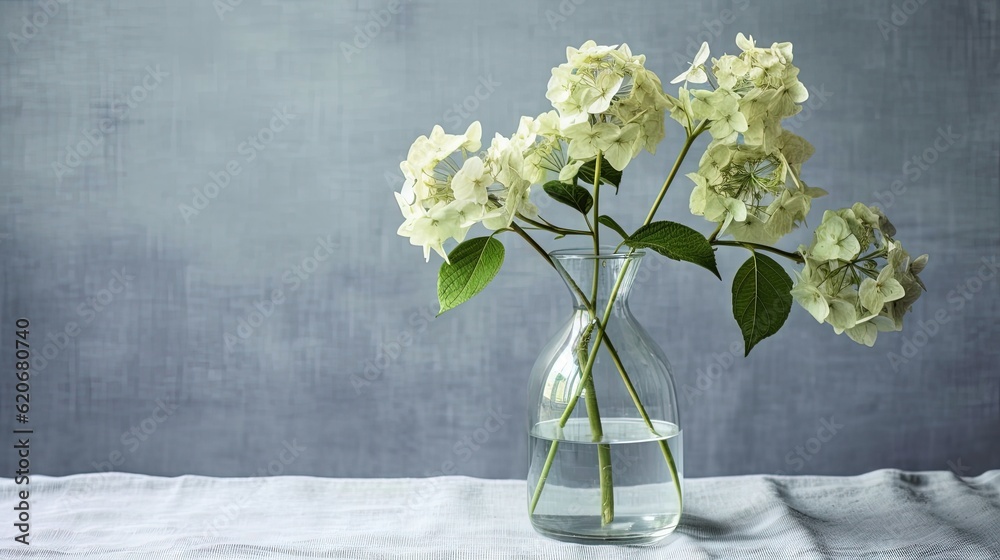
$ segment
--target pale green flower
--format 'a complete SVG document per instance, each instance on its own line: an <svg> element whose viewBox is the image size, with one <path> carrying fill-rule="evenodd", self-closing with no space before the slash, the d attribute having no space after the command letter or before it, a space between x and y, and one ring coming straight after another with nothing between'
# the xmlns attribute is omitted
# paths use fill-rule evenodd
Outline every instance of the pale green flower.
<svg viewBox="0 0 1000 560"><path fill-rule="evenodd" d="M873 347L879 330L876 323L868 321L859 323L850 328L846 329L846 334L854 341L860 344L863 344L869 347Z"/></svg>
<svg viewBox="0 0 1000 560"><path fill-rule="evenodd" d="M585 162L582 160L576 160L562 167L559 172L559 181L570 183L577 177L579 170Z"/></svg>
<svg viewBox="0 0 1000 560"><path fill-rule="evenodd" d="M869 346L873 345L879 332L902 329L902 317L924 289L917 275L927 262L926 254L911 262L908 255L883 227L889 222L879 210L859 203L849 208L826 212L810 246L798 248L807 261L792 291L793 298L817 319L831 324L838 335L845 332L852 340ZM849 238L858 245L856 250L836 241ZM885 264L879 270L879 261Z"/></svg>
<svg viewBox="0 0 1000 560"><path fill-rule="evenodd" d="M904 290L904 296L886 304L888 318L892 319L895 330L902 330L903 316L908 312L925 288L918 275L926 265L929 256L924 254L911 261L908 254L897 241L889 241L887 249L888 255L888 266L894 270L894 276Z"/></svg>
<svg viewBox="0 0 1000 560"><path fill-rule="evenodd" d="M445 157L458 150L463 149L469 151L478 151L481 146L481 125L478 121L474 121L468 128L465 134L461 135L452 135L446 134L441 126L437 125L434 126L430 135L429 140L432 145L438 148L438 156Z"/></svg>
<svg viewBox="0 0 1000 560"><path fill-rule="evenodd" d="M560 132L560 119L557 111L552 110L540 114L534 119L535 131L538 135L549 137L557 136Z"/></svg>
<svg viewBox="0 0 1000 560"><path fill-rule="evenodd" d="M598 152L607 150L620 134L619 127L609 123L599 123L592 125L586 121L566 128L563 133L569 141L569 156L575 159L586 160L596 157Z"/></svg>
<svg viewBox="0 0 1000 560"><path fill-rule="evenodd" d="M561 66L552 70L548 85L546 96L553 104L564 102L570 98L575 81L572 68Z"/></svg>
<svg viewBox="0 0 1000 560"><path fill-rule="evenodd" d="M747 37L741 32L739 32L736 37L735 42L738 47L745 52L751 52L755 50L755 42L752 36Z"/></svg>
<svg viewBox="0 0 1000 560"><path fill-rule="evenodd" d="M809 254L814 258L821 260L849 260L858 255L861 247L859 241L852 232L848 224L842 217L831 211L825 211L822 222L815 232L815 240Z"/></svg>
<svg viewBox="0 0 1000 560"><path fill-rule="evenodd" d="M689 90L681 86L678 91L678 97L675 98L665 94L669 103L670 111L669 116L686 128L692 123L695 119L691 105L691 94Z"/></svg>
<svg viewBox="0 0 1000 560"><path fill-rule="evenodd" d="M684 82L697 83L699 84L704 83L708 80L704 65L708 59L710 54L708 42L703 42L692 62L689 69L676 77L669 83L674 84Z"/></svg>
<svg viewBox="0 0 1000 560"><path fill-rule="evenodd" d="M770 217L766 221L756 216L761 213L759 208L748 209L745 221L735 221L735 219L723 223L722 234L732 236L735 240L754 243L773 244L778 240L771 232L769 227ZM751 210L757 213L751 213Z"/></svg>
<svg viewBox="0 0 1000 560"><path fill-rule="evenodd" d="M608 161L616 170L620 171L624 169L638 151L634 148L638 147L641 151L642 146L639 142L640 125L634 123L630 123L621 128L618 134L612 139L610 143L603 151L604 156Z"/></svg>
<svg viewBox="0 0 1000 560"><path fill-rule="evenodd" d="M471 124L463 135L447 135L440 126L435 126L429 136L420 136L411 145L406 160L399 164L405 180L400 193L408 204L420 202L428 206L440 200L450 201L448 180L457 165L451 162L444 163L458 150L472 151L479 150L481 146L481 124L477 121Z"/></svg>
<svg viewBox="0 0 1000 560"><path fill-rule="evenodd" d="M440 202L427 209L406 204L401 195L397 194L396 199L406 219L397 231L398 235L409 238L412 245L422 246L425 258L428 262L431 248L447 261L447 255L442 244L450 238L459 242L463 240L472 224L482 217L482 207L473 203L460 201Z"/></svg>
<svg viewBox="0 0 1000 560"><path fill-rule="evenodd" d="M726 143L735 141L738 133L747 132L748 124L746 119L739 109L739 97L731 91L719 88L713 91L701 90L695 90L691 93L696 97L692 102L691 107L695 117L700 120L709 119L711 123L709 130L715 140Z"/></svg>
<svg viewBox="0 0 1000 560"><path fill-rule="evenodd" d="M664 134L663 122L667 109L673 105L663 91L659 78L644 67L645 59L644 55L633 55L627 45L615 46L600 46L592 41L588 41L579 48L567 48L567 62L553 69L546 96L558 112L563 136L570 139L570 157L577 159L594 158L598 150L603 152L600 141L573 142L582 130L573 126L586 125L612 125L619 129L630 124L639 125L637 145L653 153Z"/></svg>
<svg viewBox="0 0 1000 560"><path fill-rule="evenodd" d="M750 67L742 58L731 55L725 55L717 59L713 59L713 72L718 82L720 88L731 90L735 89L740 79L744 78L749 71Z"/></svg>
<svg viewBox="0 0 1000 560"><path fill-rule="evenodd" d="M644 148L651 154L655 154L658 146L665 136L665 126L664 119L661 114L658 118L651 118L643 119L640 123L641 128L640 139L640 150Z"/></svg>
<svg viewBox="0 0 1000 560"><path fill-rule="evenodd" d="M793 288L790 292L794 300L815 318L820 323L824 322L830 314L830 306L826 295L816 285L804 282L800 280Z"/></svg>
<svg viewBox="0 0 1000 560"><path fill-rule="evenodd" d="M486 203L488 197L487 188L495 183L494 178L488 172L482 159L478 157L471 157L465 161L462 167L455 175L452 180L452 189L457 200L470 201L482 205Z"/></svg>
<svg viewBox="0 0 1000 560"><path fill-rule="evenodd" d="M618 94L625 80L625 76L608 73L597 76L594 82L594 88L585 91L592 94L594 98L587 107L587 111L592 114L599 114L605 112L610 108L612 101Z"/></svg>
<svg viewBox="0 0 1000 560"><path fill-rule="evenodd" d="M771 244L797 227L804 221L811 207L812 198L826 194L822 190L809 187L791 175L792 169L799 165L789 166L781 152L766 154L762 148L738 144L712 143L703 155L697 173L687 175L695 184L690 200L692 214L704 216L707 220L723 224L720 233L731 235L737 240Z"/></svg>
<svg viewBox="0 0 1000 560"><path fill-rule="evenodd" d="M691 102L691 106L694 118L698 120L711 119L715 119L731 113L739 111L739 97L731 91L724 89L707 90L695 89L690 92L694 98Z"/></svg>
<svg viewBox="0 0 1000 560"><path fill-rule="evenodd" d="M558 171L562 165L561 142L557 134L543 135L539 132L552 133L558 130L558 118L554 111L535 118L522 117L517 130L510 139L497 134L486 151L478 154L471 153L481 148L481 128L478 122L472 124L463 135L449 135L439 126L435 126L430 135L417 138L412 145L407 160L399 165L404 174L403 188L395 196L404 220L396 233L410 239L411 244L423 247L425 259L429 259L431 249L447 260L444 244L449 240L462 241L471 227L480 222L492 229L506 228L519 215L530 217L537 216L537 209L530 201L530 184L543 180L549 170Z"/></svg>
<svg viewBox="0 0 1000 560"><path fill-rule="evenodd" d="M498 209L486 215L482 224L489 229L495 230L509 227L515 218L519 215L523 215L529 218L537 218L537 207L530 200L530 183L523 180L516 180L497 195Z"/></svg>
<svg viewBox="0 0 1000 560"><path fill-rule="evenodd" d="M834 329L835 333L839 335L845 331L857 325L858 316L855 303L848 299L837 297L833 297L828 300L830 308L830 312L826 320Z"/></svg>
<svg viewBox="0 0 1000 560"><path fill-rule="evenodd" d="M806 162L815 152L815 148L806 140L800 136L789 131L783 129L778 138L776 145L787 163L792 166L799 165Z"/></svg>
<svg viewBox="0 0 1000 560"><path fill-rule="evenodd" d="M774 242L795 229L799 222L803 221L811 209L811 201L813 197L808 194L796 190L786 189L774 198L763 213L768 217L764 225L764 231L769 242Z"/></svg>
<svg viewBox="0 0 1000 560"><path fill-rule="evenodd" d="M692 192L690 199L690 209L693 214L700 215L713 222L725 222L724 227L732 220L742 222L747 219L747 211L746 204L741 200L727 196L710 187L707 180L702 176L696 173L692 173L687 175L696 185Z"/></svg>
<svg viewBox="0 0 1000 560"><path fill-rule="evenodd" d="M890 266L886 266L881 270L876 279L868 277L863 279L859 288L860 303L869 311L876 314L880 313L885 303L901 299L906 294L903 286L894 277L894 269Z"/></svg>

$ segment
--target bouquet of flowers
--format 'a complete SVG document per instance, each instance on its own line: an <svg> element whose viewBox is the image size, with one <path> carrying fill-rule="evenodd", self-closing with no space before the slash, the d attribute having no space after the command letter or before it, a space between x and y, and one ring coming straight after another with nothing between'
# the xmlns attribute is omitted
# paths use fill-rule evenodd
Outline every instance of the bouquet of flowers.
<svg viewBox="0 0 1000 560"><path fill-rule="evenodd" d="M918 275L927 263L927 255L911 258L896 237L895 229L880 209L862 204L824 212L810 243L789 251L776 246L779 239L805 223L815 199L827 193L804 180L803 166L815 152L810 142L782 127L782 121L797 114L809 95L793 62L793 45L787 42L761 46L741 33L736 38L737 53L710 59L709 46L705 42L687 70L670 82L677 85L676 95L665 91L658 76L647 68L645 56L633 54L627 45L601 46L592 41L566 51L566 61L553 69L546 94L554 109L533 117L523 116L511 137L496 134L484 149L480 124L474 121L463 134L448 134L439 126L415 141L400 166L406 182L395 196L405 220L397 232L422 248L427 260L432 249L444 259L439 271L438 294L441 314L481 292L501 268L504 258L503 234L517 235L553 263L534 236L541 232L587 239L600 254L601 239L613 234L618 251L629 254L642 248L703 267L721 279L714 254L718 246L748 251L750 256L735 274L732 287L733 314L745 341L745 353L781 328L794 300L818 321L860 343L872 347L879 332L897 331L923 287ZM614 217L601 213L601 195L621 185L625 168L644 150L654 155L665 135L667 118L676 122L685 142L658 191L650 191L652 203L640 228L628 231ZM654 219L696 139L709 137L695 172L688 173L690 211L715 225L707 235L675 222ZM611 312L611 302L603 311L591 304L592 328L581 344L580 367L588 377ZM538 186L544 195L579 212L578 224L557 224L541 215L531 198ZM601 506L605 524L614 517L609 493ZM470 229L481 223L489 234L467 240ZM793 279L773 256L798 266ZM610 301L616 299L624 268L611 289Z"/></svg>

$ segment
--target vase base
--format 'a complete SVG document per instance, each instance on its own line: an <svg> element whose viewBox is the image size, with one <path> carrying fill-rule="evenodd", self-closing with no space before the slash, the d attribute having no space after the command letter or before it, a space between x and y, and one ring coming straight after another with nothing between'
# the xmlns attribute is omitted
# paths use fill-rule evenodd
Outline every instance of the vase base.
<svg viewBox="0 0 1000 560"><path fill-rule="evenodd" d="M601 526L599 518L588 516L566 516L532 515L531 520L534 530L545 537L565 542L584 544L646 545L657 543L672 533L676 529L680 516L626 516L618 517L610 524Z"/></svg>

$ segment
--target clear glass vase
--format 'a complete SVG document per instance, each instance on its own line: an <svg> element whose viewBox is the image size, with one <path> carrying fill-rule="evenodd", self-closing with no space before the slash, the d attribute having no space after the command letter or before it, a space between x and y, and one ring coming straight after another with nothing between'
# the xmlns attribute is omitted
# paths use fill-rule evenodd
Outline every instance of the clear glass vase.
<svg viewBox="0 0 1000 560"><path fill-rule="evenodd" d="M538 533L560 540L581 543L643 544L658 541L672 532L680 521L682 506L682 439L676 393L669 365L663 353L631 313L627 300L644 252L637 251L629 255L602 249L600 257L586 250L557 251L549 254L573 295L572 315L545 347L534 365L529 384L529 447L528 502L530 520ZM610 308L604 335L599 337L601 320ZM612 292L617 295L609 307Z"/></svg>

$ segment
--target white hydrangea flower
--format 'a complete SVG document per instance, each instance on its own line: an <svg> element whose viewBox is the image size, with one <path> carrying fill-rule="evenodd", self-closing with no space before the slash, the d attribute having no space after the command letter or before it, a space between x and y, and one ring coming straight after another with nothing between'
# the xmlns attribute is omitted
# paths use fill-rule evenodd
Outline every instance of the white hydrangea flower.
<svg viewBox="0 0 1000 560"><path fill-rule="evenodd" d="M568 154L574 160L590 160L614 145L614 168L622 170L643 148L653 153L665 134L663 123L667 110L672 104L662 90L662 84L655 74L644 67L645 57L633 55L627 45L615 46L601 46L592 41L588 41L579 48L568 47L566 62L553 69L546 95L559 114L561 135L568 142Z"/></svg>
<svg viewBox="0 0 1000 560"><path fill-rule="evenodd" d="M462 167L454 176L452 180L452 189L457 200L474 202L480 205L484 205L488 198L487 188L496 182L493 177L489 174L483 161L480 157L471 157L465 161Z"/></svg>
<svg viewBox="0 0 1000 560"><path fill-rule="evenodd" d="M788 146L789 156L785 157L783 150L769 154L760 147L734 143L726 144L713 143L703 154L698 171L687 175L695 184L690 197L690 209L693 214L704 216L707 220L721 224L720 233L732 235L736 240L763 243L773 243L803 223L811 207L811 199L824 195L825 191L807 186L797 178L801 164L812 154L812 148L804 139L787 132L782 146Z"/></svg>
<svg viewBox="0 0 1000 560"><path fill-rule="evenodd" d="M623 170L626 166L642 148L642 144L640 141L640 125L633 123L629 123L620 128L612 139L610 143L603 151L604 156L613 168L620 171Z"/></svg>
<svg viewBox="0 0 1000 560"><path fill-rule="evenodd" d="M673 79L670 83L675 84L683 82L697 83L698 84L704 83L708 80L704 65L708 59L710 54L709 46L707 42L703 42L689 68L684 72Z"/></svg>
<svg viewBox="0 0 1000 560"><path fill-rule="evenodd" d="M412 245L423 247L425 260L428 260L431 248L447 261L447 255L443 246L444 242L451 238L461 242L472 225L482 217L482 207L470 202L456 200L449 202L440 201L428 208L417 205L408 205L398 192L396 198L405 219L397 231L398 235L409 238Z"/></svg>
<svg viewBox="0 0 1000 560"><path fill-rule="evenodd" d="M568 155L575 159L584 161L595 158L598 152L606 150L619 135L619 127L609 123L598 123L593 125L588 122L583 122L571 126L565 129L564 134L569 141Z"/></svg>
<svg viewBox="0 0 1000 560"><path fill-rule="evenodd" d="M447 260L444 244L449 240L462 241L472 226L479 222L492 229L506 228L519 215L534 217L538 211L530 201L530 185L542 180L550 170L559 171L563 162L553 162L553 153L562 147L557 136L542 136L540 132L553 133L558 130L558 115L553 111L535 118L522 117L518 129L510 139L496 134L488 150L482 153L475 153L482 148L480 123L474 121L462 135L447 134L439 125L433 128L430 135L416 138L408 153L407 160L399 164L404 176L403 188L395 196L404 220L396 233L410 239L411 244L423 247L425 259L429 259L431 249Z"/></svg>
<svg viewBox="0 0 1000 560"><path fill-rule="evenodd" d="M847 222L834 212L828 211L824 213L822 222L815 232L815 239L809 254L815 259L828 261L835 260L849 261L858 256L861 246L859 240L852 232Z"/></svg>
<svg viewBox="0 0 1000 560"><path fill-rule="evenodd" d="M712 71L718 81L718 87L713 94L720 91L729 92L737 97L741 117L737 117L728 111L723 112L723 117L733 122L712 132L715 141L729 142L733 140L733 131L741 133L746 144L763 147L768 154L775 150L782 131L780 121L801 112L801 104L808 99L808 91L798 79L799 69L792 64L792 43L775 43L767 48L757 47L752 37L747 37L740 33L735 42L742 52L737 55L725 55L713 60ZM746 120L745 129L741 120Z"/></svg>
<svg viewBox="0 0 1000 560"><path fill-rule="evenodd" d="M826 212L811 244L798 250L806 260L802 271L798 273L791 294L796 302L805 309L819 322L829 323L837 334L845 333L856 342L870 346L875 343L878 332L901 330L903 317L923 290L923 285L917 276L928 260L925 254L911 262L907 254L889 232L893 231L882 213L876 208L857 203L850 208Z"/></svg>

